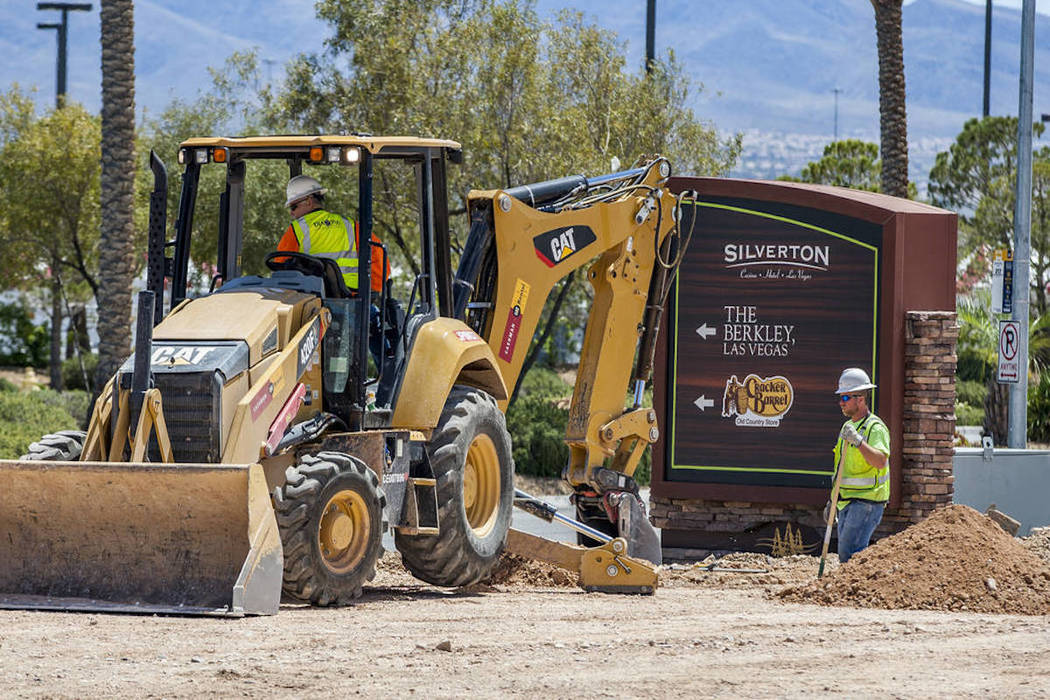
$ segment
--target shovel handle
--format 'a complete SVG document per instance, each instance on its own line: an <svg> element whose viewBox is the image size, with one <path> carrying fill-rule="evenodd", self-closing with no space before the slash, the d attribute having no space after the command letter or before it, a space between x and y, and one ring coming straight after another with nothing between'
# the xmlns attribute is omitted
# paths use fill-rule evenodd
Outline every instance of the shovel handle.
<svg viewBox="0 0 1050 700"><path fill-rule="evenodd" d="M818 571L818 579L822 577L825 566L825 562L829 547L833 525L836 515L837 503L842 475L842 465L846 449L843 443L839 456L838 463L836 469L836 476L833 487L831 497L831 501L820 561Z"/></svg>

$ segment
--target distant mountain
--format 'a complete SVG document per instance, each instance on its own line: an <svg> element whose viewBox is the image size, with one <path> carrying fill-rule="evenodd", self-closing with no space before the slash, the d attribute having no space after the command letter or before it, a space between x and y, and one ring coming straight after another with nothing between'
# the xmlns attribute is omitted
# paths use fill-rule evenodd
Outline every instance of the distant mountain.
<svg viewBox="0 0 1050 700"><path fill-rule="evenodd" d="M660 0L657 12L657 47L672 48L694 79L705 86L695 103L696 112L725 131L743 131L745 151L733 175L767 177L797 170L818 156L837 131L838 135L878 142L878 70L873 12L870 3L856 0L752 0L733 2L697 2L689 0ZM937 152L946 148L968 118L981 115L983 93L984 7L959 0L918 0L904 7L903 28L912 177L922 184ZM1021 12L998 5L993 10L991 113L1017 114L1018 103ZM1050 17L1036 15L1035 113L1050 112ZM644 44L644 11L638 10L618 28L640 60ZM601 13L600 18L622 19L618 13Z"/></svg>
<svg viewBox="0 0 1050 700"><path fill-rule="evenodd" d="M838 136L878 140L878 91L874 20L870 3L860 0L740 0L732 1L659 0L657 7L657 50L673 49L693 79L705 87L693 100L696 114L715 123L721 131L745 133L745 154L735 174L766 177L796 170L816 156L835 133L836 105ZM206 67L219 67L232 51L257 47L264 62L263 76L280 77L284 62L299 51L320 51L331 28L314 17L312 3L301 0L139 0L135 3L137 106L156 115L174 96L189 100L210 81ZM935 153L950 142L967 118L981 114L985 8L959 0L917 0L904 8L904 39L912 176L922 181ZM36 11L34 1L0 2L0 89L15 81L40 87L41 104L49 104L54 88L55 33L36 30L36 21L55 21L57 13ZM997 5L993 17L992 112L1012 115L1017 111L1020 11ZM631 65L641 65L644 48L645 3L638 0L536 0L540 15L552 16L565 5L579 7L589 18L618 33L626 43ZM91 13L70 13L70 95L95 110L99 102L98 4ZM1050 112L1050 16L1036 15L1035 113Z"/></svg>

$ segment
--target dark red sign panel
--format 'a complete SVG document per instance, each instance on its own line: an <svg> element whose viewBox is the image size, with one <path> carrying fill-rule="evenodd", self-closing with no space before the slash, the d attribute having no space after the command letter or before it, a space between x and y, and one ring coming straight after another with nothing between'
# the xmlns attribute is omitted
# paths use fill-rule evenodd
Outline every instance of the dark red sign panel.
<svg viewBox="0 0 1050 700"><path fill-rule="evenodd" d="M668 367L666 481L827 488L833 468L831 450L843 418L834 392L841 369L858 366L875 376L881 228L868 222L793 205L726 198L708 198L691 209L696 221L692 241L680 270L672 316Z"/></svg>

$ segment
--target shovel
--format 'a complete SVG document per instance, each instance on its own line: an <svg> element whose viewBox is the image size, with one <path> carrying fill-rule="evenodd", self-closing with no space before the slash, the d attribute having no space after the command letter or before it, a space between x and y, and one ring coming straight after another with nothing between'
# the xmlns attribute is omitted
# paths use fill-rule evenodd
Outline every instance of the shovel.
<svg viewBox="0 0 1050 700"><path fill-rule="evenodd" d="M840 451L836 472L836 477L833 486L827 524L818 571L818 579L822 577L824 570L826 557L828 550L833 526L837 511L837 503L842 475L843 460L846 450L846 446L844 442Z"/></svg>

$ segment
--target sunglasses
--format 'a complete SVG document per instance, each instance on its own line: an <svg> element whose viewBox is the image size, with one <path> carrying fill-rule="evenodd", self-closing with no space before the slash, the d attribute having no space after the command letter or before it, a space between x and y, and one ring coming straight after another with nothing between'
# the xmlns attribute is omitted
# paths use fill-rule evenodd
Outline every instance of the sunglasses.
<svg viewBox="0 0 1050 700"><path fill-rule="evenodd" d="M842 403L846 403L850 400L854 398L860 398L860 395L852 395L844 394L839 396Z"/></svg>

